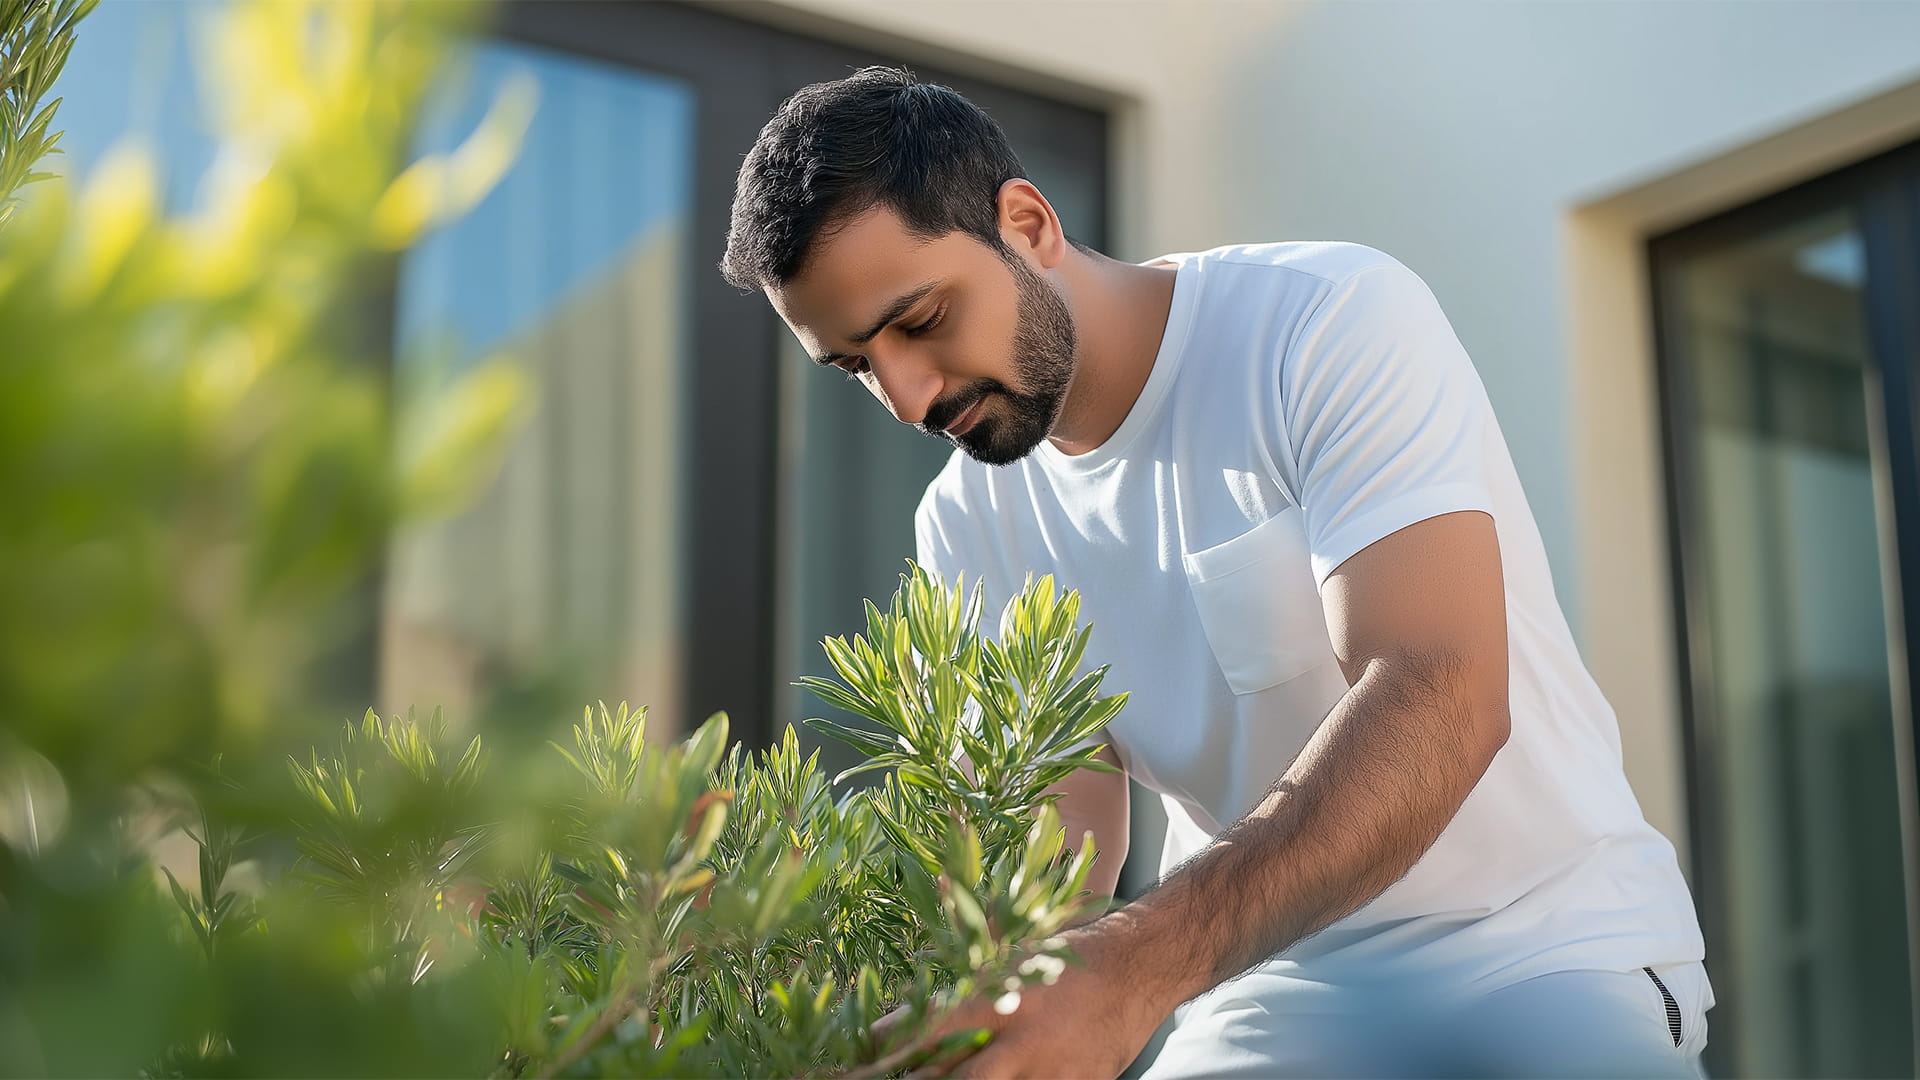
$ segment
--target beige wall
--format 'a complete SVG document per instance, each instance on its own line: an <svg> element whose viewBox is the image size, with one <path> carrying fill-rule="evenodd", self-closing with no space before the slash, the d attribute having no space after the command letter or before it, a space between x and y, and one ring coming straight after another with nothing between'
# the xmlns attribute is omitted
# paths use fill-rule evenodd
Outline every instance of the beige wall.
<svg viewBox="0 0 1920 1080"><path fill-rule="evenodd" d="M1676 687L1641 246L1644 236L1920 135L1920 1L1765 2L1257 2L785 0L735 10L1104 104L1116 113L1117 253L1128 258L1244 240L1345 238L1387 249L1423 275L1438 294L1486 380L1553 559L1560 592L1592 665L1620 714L1629 772L1652 821L1683 842Z"/></svg>

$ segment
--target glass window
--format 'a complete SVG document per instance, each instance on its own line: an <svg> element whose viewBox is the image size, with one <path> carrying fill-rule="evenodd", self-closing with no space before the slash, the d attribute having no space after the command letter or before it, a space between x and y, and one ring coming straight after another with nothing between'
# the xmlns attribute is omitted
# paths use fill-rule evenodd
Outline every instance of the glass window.
<svg viewBox="0 0 1920 1080"><path fill-rule="evenodd" d="M597 699L650 705L664 725L676 723L680 683L678 510L682 459L681 361L685 354L688 221L692 203L693 93L669 78L513 42L491 42L474 50L464 72L448 80L425 113L419 150L444 152L471 131L504 82L521 72L538 84L539 106L519 157L503 181L472 213L428 237L401 260L396 301L396 380L406 425L407 405L477 360L504 351L530 376L537 396L496 480L467 513L399 536L392 550L383 622L381 699L388 709L444 704L462 712L496 691L544 686L572 707Z"/></svg>
<svg viewBox="0 0 1920 1080"><path fill-rule="evenodd" d="M1848 206L1828 204L1677 256L1665 268L1666 335L1674 377L1678 507L1689 545L1684 570L1701 652L1692 657L1697 752L1709 754L1714 783L1702 787L1696 834L1719 871L1708 887L1721 898L1708 961L1725 1007L1714 1015L1719 1058L1737 1074L1911 1076L1912 1026L1895 731L1896 707L1883 557L1892 528L1884 441L1876 432L1878 374L1863 301L1870 284L1861 220Z"/></svg>
<svg viewBox="0 0 1920 1080"><path fill-rule="evenodd" d="M404 426L420 400L454 373L488 356L509 353L531 377L536 400L497 477L468 514L396 537L391 549L377 629L379 661L338 675L354 696L373 689L383 711L441 705L463 718L495 692L540 688L573 706L601 697L652 705L665 731L677 726L682 669L680 501L684 434L681 369L686 352L696 95L683 81L534 45L496 39L473 47L445 75L422 115L416 153L448 151L474 127L507 78L521 72L538 84L539 107L512 171L474 212L429 236L400 259L394 292L369 294L377 309L391 304L395 385ZM113 147L130 140L154 152L171 210L191 209L216 148L195 72L220 0L103 4L84 21L58 87L64 150L52 167L80 179Z"/></svg>

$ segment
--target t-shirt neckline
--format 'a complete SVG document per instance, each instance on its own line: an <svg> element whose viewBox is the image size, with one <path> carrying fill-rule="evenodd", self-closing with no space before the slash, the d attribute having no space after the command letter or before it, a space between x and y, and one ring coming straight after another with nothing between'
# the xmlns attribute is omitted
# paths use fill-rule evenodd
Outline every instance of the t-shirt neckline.
<svg viewBox="0 0 1920 1080"><path fill-rule="evenodd" d="M1121 424L1112 435L1099 446L1083 454L1071 455L1062 452L1048 439L1043 439L1033 452L1049 470L1067 473L1085 473L1098 468L1120 457L1157 415L1169 392L1184 354L1199 289L1198 273L1192 253L1172 253L1148 261L1165 261L1174 263L1176 276L1166 324L1148 379Z"/></svg>

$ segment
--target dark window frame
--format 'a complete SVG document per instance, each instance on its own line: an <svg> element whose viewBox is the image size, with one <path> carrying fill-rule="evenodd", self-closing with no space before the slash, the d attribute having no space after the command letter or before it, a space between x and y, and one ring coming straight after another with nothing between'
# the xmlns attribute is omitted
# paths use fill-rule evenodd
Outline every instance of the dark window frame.
<svg viewBox="0 0 1920 1080"><path fill-rule="evenodd" d="M1869 423L1885 454L1893 496L1895 565L1886 567L1885 587L1899 614L1903 641L1895 643L1894 716L1906 715L1906 731L1894 733L1908 753L1899 765L1906 871L1909 966L1915 1001L1920 1001L1920 811L1913 781L1920 768L1920 731L1911 679L1920 676L1920 142L1913 142L1689 225L1647 239L1670 566L1680 678L1685 781L1693 883L1711 963L1718 959L1716 994L1722 1005L1738 1000L1740 983L1728 931L1731 906L1725 857L1716 840L1725 833L1720 807L1724 789L1722 733L1715 728L1715 692L1696 509L1703 503L1695 484L1699 463L1688 425L1698 403L1675 310L1676 268L1690 258L1829 210L1852 209L1867 249L1867 287L1863 297L1873 363L1868 379ZM1718 1059L1710 1045L1709 1068L1729 1073L1736 1063ZM1736 1011L1726 1008L1715 1022L1730 1028Z"/></svg>
<svg viewBox="0 0 1920 1080"><path fill-rule="evenodd" d="M918 76L954 87L994 115L1016 143L1080 144L1097 178L1099 234L1077 237L1100 248L1111 231L1109 115L1084 105L1051 99L922 63L739 18L708 5L580 0L510 0L499 9L493 31L499 37L658 73L687 83L695 93L694 201L688 259L688 375L683 412L689 426L685 451L690 462L679 520L688 577L678 623L684 628L683 705L689 726L722 709L729 713L732 736L750 747L771 745L776 708L773 674L779 653L776 483L779 479L779 341L785 330L762 297L734 291L719 275L736 172L754 138L788 92L808 83L834 78L871 63L906 63Z"/></svg>

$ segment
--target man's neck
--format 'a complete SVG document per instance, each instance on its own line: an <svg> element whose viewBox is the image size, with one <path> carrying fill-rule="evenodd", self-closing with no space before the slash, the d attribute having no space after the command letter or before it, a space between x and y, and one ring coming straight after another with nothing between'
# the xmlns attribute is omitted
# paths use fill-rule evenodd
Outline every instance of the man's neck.
<svg viewBox="0 0 1920 1080"><path fill-rule="evenodd" d="M1167 262L1137 265L1075 252L1063 265L1064 293L1074 318L1077 338L1075 372L1059 417L1048 438L1060 452L1070 455L1084 454L1100 447L1118 430L1139 397L1151 373L1170 316L1176 270Z"/></svg>

